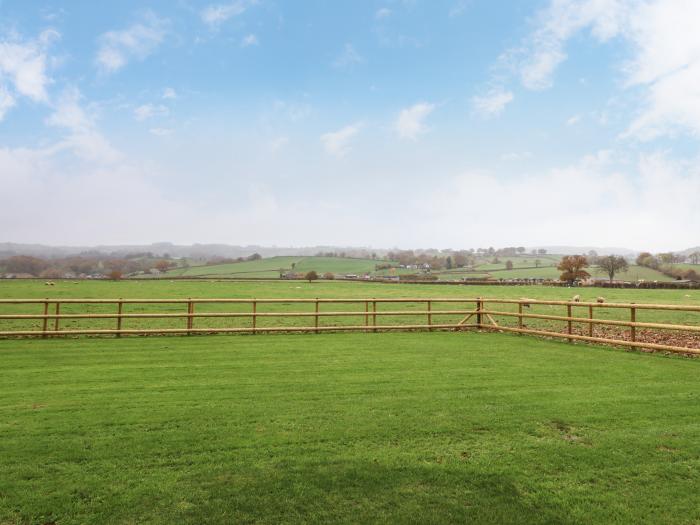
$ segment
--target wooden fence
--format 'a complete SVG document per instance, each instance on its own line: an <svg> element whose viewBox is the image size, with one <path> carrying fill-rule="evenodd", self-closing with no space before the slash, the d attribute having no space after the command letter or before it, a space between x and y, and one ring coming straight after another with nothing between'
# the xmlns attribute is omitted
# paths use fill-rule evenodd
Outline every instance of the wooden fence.
<svg viewBox="0 0 700 525"><path fill-rule="evenodd" d="M598 303L520 299L452 298L276 299L47 299L0 299L0 337L44 337L90 335L139 335L241 333L362 331L371 332L394 330L457 330L476 329L534 335L577 341L700 355L700 306L617 303ZM638 313L663 317L681 314L681 322L661 322L639 321ZM671 333L682 334L685 344L666 344L665 339ZM622 334L596 335L594 329L625 329ZM178 326L151 326L157 320L166 320ZM603 311L616 313L605 317L598 315ZM214 304L225 311L211 311ZM284 325L280 320L291 320L293 324ZM534 310L543 307L549 309L543 313ZM137 322L147 326L125 326ZM646 337L650 333L654 335L652 342ZM684 322L690 317L696 324ZM262 324L266 320L275 324Z"/></svg>

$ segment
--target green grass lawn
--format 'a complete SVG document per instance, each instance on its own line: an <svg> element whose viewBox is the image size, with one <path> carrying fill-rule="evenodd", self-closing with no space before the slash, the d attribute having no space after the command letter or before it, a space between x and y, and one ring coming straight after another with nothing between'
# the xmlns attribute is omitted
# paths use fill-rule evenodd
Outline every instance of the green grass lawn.
<svg viewBox="0 0 700 525"><path fill-rule="evenodd" d="M700 479L700 361L569 345L517 336L471 333L405 333L287 336L194 337L0 341L0 523L368 523L697 523L700 519L697 490Z"/></svg>

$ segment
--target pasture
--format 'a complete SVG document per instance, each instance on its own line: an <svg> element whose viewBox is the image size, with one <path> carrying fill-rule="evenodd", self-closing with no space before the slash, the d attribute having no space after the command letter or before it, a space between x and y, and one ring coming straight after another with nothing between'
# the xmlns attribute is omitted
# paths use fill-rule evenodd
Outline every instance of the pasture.
<svg viewBox="0 0 700 525"><path fill-rule="evenodd" d="M380 276L410 274L420 273L420 270L400 268L376 270L376 264L386 264L386 261L370 259L311 256L279 256L250 261L175 268L166 272L165 277L229 278L252 279L278 279L282 273L290 271L303 274L313 269L320 276L328 272L341 277L347 274ZM502 257L498 264L486 259L479 259L473 268L460 268L437 270L430 272L440 280L481 279L519 279L536 278L557 280L560 275L557 265L561 257L556 255L545 255L541 256L523 255L524 256ZM673 279L654 269L634 265L630 265L629 270L618 274L615 279L631 281L643 280L650 281L669 281ZM606 277L597 267L590 267L589 272L595 277ZM506 261L513 262L513 270L506 269ZM535 267L535 261L539 261L540 267ZM149 274L141 276L149 279Z"/></svg>
<svg viewBox="0 0 700 525"><path fill-rule="evenodd" d="M339 275L350 273L357 274L374 273L376 264L381 261L369 259L312 256L308 257L298 256L277 256L257 260L223 264L193 266L188 268L176 268L167 272L165 276L180 277L227 277L250 278L280 278L280 273L291 271L298 273L305 273L312 270L316 271L320 276L327 272Z"/></svg>
<svg viewBox="0 0 700 525"><path fill-rule="evenodd" d="M700 361L549 341L532 337L472 332L355 333L292 335L91 338L0 340L0 473L0 523L214 523L229 522L294 523L420 522L537 523L692 523L700 520L695 487L700 481ZM246 298L491 297L569 299L576 292L591 300L602 290L541 287L407 285L358 282L104 281L58 281L51 288L40 281L0 281L1 298ZM700 291L605 289L606 301L700 304ZM697 313L668 312L669 319L697 323Z"/></svg>

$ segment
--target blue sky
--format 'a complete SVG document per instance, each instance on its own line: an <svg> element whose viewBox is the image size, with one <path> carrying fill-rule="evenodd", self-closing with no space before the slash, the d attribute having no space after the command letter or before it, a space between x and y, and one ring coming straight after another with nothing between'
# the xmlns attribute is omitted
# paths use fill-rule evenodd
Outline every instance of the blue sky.
<svg viewBox="0 0 700 525"><path fill-rule="evenodd" d="M700 18L700 3L689 0L550 0L522 2L484 0L270 1L54 2L0 0L0 240L60 244L178 242L296 245L328 244L385 247L464 247L556 244L614 246L656 250L679 249L700 244L698 137L700 121L700 38L692 22Z"/></svg>

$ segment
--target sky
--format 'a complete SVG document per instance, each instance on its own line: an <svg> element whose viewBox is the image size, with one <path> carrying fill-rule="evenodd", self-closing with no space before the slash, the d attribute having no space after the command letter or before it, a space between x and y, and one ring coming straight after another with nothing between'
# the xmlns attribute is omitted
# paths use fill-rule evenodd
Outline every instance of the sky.
<svg viewBox="0 0 700 525"><path fill-rule="evenodd" d="M700 244L700 30L700 2L693 0L227 0L216 2L185 0L98 2L90 0L0 0L0 241L61 245L175 243L214 243L290 246L336 245L387 248L461 248L558 245L615 246L654 251L679 250Z"/></svg>

